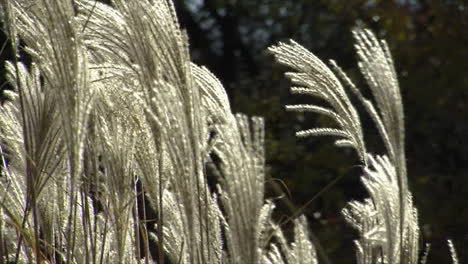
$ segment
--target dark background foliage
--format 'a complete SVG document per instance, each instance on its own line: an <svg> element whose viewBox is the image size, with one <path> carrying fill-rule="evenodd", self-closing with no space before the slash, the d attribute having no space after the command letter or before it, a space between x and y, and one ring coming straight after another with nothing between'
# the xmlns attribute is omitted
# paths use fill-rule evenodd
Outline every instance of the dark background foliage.
<svg viewBox="0 0 468 264"><path fill-rule="evenodd" d="M181 24L188 32L193 61L205 65L225 84L234 111L266 117L266 148L269 179L267 186L271 198L279 200L277 219L282 220L303 208L317 237L332 263L355 263L353 240L357 235L343 220L340 211L350 199L361 199L367 195L359 180L361 170L355 153L346 149L336 149L329 138L316 138L296 139L293 133L299 129L332 125L328 119L312 114L303 115L285 112L284 105L299 102L309 102L313 99L289 95L288 83L283 76L284 68L273 63L273 58L265 51L267 47L280 41L292 38L324 60L334 59L365 92L367 88L357 69L351 30L355 25L364 25L375 31L379 37L387 40L394 58L405 105L407 157L410 186L419 212L422 242L432 244L428 263L448 263L450 258L445 239L453 238L461 262L468 262L468 187L468 48L468 6L464 0L346 0L286 0L179 0L176 5ZM367 142L371 151L381 154L382 148L372 123L363 116ZM11 58L8 48L2 50L2 60ZM6 42L2 31L1 44ZM279 187L285 196L278 196ZM5 74L0 74L2 85Z"/></svg>

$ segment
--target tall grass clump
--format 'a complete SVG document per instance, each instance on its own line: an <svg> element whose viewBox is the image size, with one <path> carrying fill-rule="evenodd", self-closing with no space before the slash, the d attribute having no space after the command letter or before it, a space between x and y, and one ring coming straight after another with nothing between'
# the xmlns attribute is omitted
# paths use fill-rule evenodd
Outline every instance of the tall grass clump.
<svg viewBox="0 0 468 264"><path fill-rule="evenodd" d="M180 28L172 1L166 0L113 1L108 5L92 0L1 0L3 26L10 39L14 60L6 63L8 81L14 90L4 92L8 97L0 112L2 171L0 179L0 263L289 263L318 263L315 248L309 237L306 217L300 216L294 220L294 235L285 235L272 219L274 203L265 197L264 121L260 118L233 114L224 88L214 75L205 68L191 63L186 33ZM329 116L336 121L336 128L314 128L298 132L297 136L330 135L337 137L335 145L354 148L364 167L361 179L370 197L362 201L351 201L343 211L346 220L359 231L360 237L355 241L358 263L419 263L419 232L417 214L408 185L405 164L403 107L397 80L388 47L367 30L359 29L354 31L360 68L373 94L374 102L365 98L360 91L333 61L329 67L296 42L282 43L270 48L277 60L293 70L286 74L293 84L292 93L321 97L330 106L306 105L287 106L288 110L314 112ZM359 99L376 124L386 150L381 156L367 151L359 116L344 87ZM31 64L21 61L25 54L31 58ZM455 249L449 242L453 258L457 263Z"/></svg>

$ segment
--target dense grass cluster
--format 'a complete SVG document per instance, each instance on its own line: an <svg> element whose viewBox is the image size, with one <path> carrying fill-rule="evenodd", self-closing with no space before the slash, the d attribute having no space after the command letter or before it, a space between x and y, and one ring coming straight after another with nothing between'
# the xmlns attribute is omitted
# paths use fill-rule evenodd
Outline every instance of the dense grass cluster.
<svg viewBox="0 0 468 264"><path fill-rule="evenodd" d="M308 233L307 219L302 215L294 219L294 235L286 235L272 217L274 202L265 198L264 122L261 118L233 114L223 85L205 68L191 63L186 34L180 28L172 2L167 0L112 1L112 6L91 0L1 0L2 17L15 57L14 61L7 62L8 80L15 90L5 92L8 97L0 112L2 171L0 181L0 263L272 263L318 263L316 251ZM288 105L289 110L327 115L336 123L336 127L314 128L298 132L298 136L330 135L336 137L336 146L354 148L363 163L362 182L370 195L367 200L350 202L343 212L345 218L361 235L355 242L358 263L426 263L425 255L420 261L418 217L407 182L405 158L403 107L395 70L386 44L364 28L354 30L360 69L370 88L375 102L367 99L334 61L330 67L294 41L269 48L278 62L292 69L285 75L293 82L292 93L322 98L327 106L311 105ZM375 155L367 150L358 113L349 97L349 92L359 100L375 123L387 151L381 155ZM33 62L27 65L20 60L26 52ZM457 262L454 247L449 243L454 261Z"/></svg>

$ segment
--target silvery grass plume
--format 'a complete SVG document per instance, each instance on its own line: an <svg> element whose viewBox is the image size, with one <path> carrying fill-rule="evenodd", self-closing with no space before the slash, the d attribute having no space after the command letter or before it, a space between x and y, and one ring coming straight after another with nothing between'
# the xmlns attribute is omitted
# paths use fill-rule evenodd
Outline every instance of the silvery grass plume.
<svg viewBox="0 0 468 264"><path fill-rule="evenodd" d="M313 105L300 105L286 106L290 110L315 112L329 116L336 122L338 128L318 128L297 132L298 136L321 135L329 135L338 137L335 145L353 147L364 164L364 173L362 180L370 195L370 199L361 202L353 201L343 212L346 219L360 232L360 239L356 241L358 263L417 263L419 233L416 210L412 204L412 197L408 190L404 153L404 137L403 112L400 93L393 65L385 42L378 42L370 31L359 29L354 31L357 42L356 47L360 59L359 66L369 85L377 104L377 110L371 101L366 99L341 69L331 60L331 69L311 53L295 42L282 43L269 49L280 63L287 65L296 71L286 74L295 86L290 90L294 93L316 96L326 101L331 108ZM369 114L375 122L385 145L387 153L381 157L367 152L359 117L342 83L349 87L350 89L364 105Z"/></svg>
<svg viewBox="0 0 468 264"><path fill-rule="evenodd" d="M7 63L8 79L14 90L7 92L10 98L1 109L0 116L3 169L0 184L0 263L299 263L316 263L314 249L308 238L306 221L303 217L296 221L294 242L288 242L271 220L274 204L264 198L264 124L262 119L232 114L226 93L220 82L207 69L190 63L186 33L180 29L172 2L163 0L113 1L111 6L90 0L1 0L2 18L14 52L14 61ZM27 65L19 60L26 52L31 58L32 64ZM208 174L215 175L209 185Z"/></svg>
<svg viewBox="0 0 468 264"><path fill-rule="evenodd" d="M408 188L404 147L404 115L401 95L392 59L386 41L380 41L368 30L359 28L353 31L356 42L355 46L359 60L359 68L365 78L375 100L376 108L372 101L365 98L352 81L334 61L330 61L330 68L318 58L299 44L293 41L272 46L269 50L280 64L287 66L294 71L285 73L293 85L290 91L294 94L314 96L324 100L329 107L308 104L286 106L287 110L299 112L313 112L329 116L336 124L336 128L315 128L297 132L297 136L333 136L339 138L334 142L337 146L354 148L364 165L364 175L360 178L371 197L363 201L351 201L343 211L344 218L359 232L360 236L355 242L358 263L364 264L379 263L397 263L414 264L418 263L419 247L419 232L417 211L413 204L412 196ZM367 152L359 116L343 86L347 86L362 104L375 123L386 150L385 155L377 155ZM458 262L453 245L449 242L454 263ZM421 262L426 263L427 252Z"/></svg>

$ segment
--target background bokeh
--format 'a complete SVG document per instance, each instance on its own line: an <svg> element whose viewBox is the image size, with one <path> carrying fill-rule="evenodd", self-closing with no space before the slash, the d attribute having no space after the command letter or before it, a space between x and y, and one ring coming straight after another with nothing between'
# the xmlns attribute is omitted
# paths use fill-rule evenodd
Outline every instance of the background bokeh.
<svg viewBox="0 0 468 264"><path fill-rule="evenodd" d="M317 138L295 139L294 134L298 129L332 125L328 119L312 114L287 113L283 105L299 102L320 102L313 99L290 95L287 82L283 76L285 68L274 63L272 56L265 51L268 46L292 38L324 60L334 59L369 97L369 93L358 71L351 30L356 25L369 27L381 38L386 39L393 54L405 105L407 157L409 181L419 213L422 238L421 243L432 243L428 263L449 263L450 258L445 239L453 238L461 263L468 263L468 22L468 3L461 0L259 0L177 0L176 7L180 21L189 35L192 57L195 63L205 65L221 80L227 90L234 111L264 117L266 121L266 148L269 178L267 185L269 197L278 201L277 219L282 220L303 208L313 230L331 263L355 263L353 239L358 235L344 222L340 212L349 200L367 197L359 181L361 169L355 153L347 149L336 149L331 138ZM366 132L366 140L370 150L381 154L382 147L374 127L359 107ZM11 57L4 33L0 32L2 61ZM0 73L1 89L6 89L3 66ZM279 197L278 188L286 194Z"/></svg>

